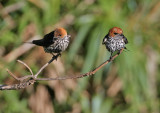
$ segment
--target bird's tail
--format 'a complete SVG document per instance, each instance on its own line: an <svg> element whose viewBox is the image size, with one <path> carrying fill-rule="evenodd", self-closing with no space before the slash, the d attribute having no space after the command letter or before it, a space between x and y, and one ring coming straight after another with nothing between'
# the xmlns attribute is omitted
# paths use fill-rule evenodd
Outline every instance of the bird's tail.
<svg viewBox="0 0 160 113"><path fill-rule="evenodd" d="M22 43L34 44L38 46L43 46L43 41L41 40L34 40L30 42L24 42Z"/></svg>
<svg viewBox="0 0 160 113"><path fill-rule="evenodd" d="M33 42L22 42L24 43L33 44Z"/></svg>

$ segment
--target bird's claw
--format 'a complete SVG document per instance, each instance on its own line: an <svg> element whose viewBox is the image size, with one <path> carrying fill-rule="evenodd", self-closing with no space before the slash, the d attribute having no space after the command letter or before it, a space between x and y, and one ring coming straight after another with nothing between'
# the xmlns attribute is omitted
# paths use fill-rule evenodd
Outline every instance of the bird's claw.
<svg viewBox="0 0 160 113"><path fill-rule="evenodd" d="M110 62L111 60L113 56L112 57L113 53L112 51L109 59Z"/></svg>
<svg viewBox="0 0 160 113"><path fill-rule="evenodd" d="M56 56L60 56L61 58L61 53L60 53Z"/></svg>
<svg viewBox="0 0 160 113"><path fill-rule="evenodd" d="M121 52L119 51L117 52L118 56Z"/></svg>
<svg viewBox="0 0 160 113"><path fill-rule="evenodd" d="M58 58L56 55L55 58L56 62Z"/></svg>
<svg viewBox="0 0 160 113"><path fill-rule="evenodd" d="M112 57L113 56L110 56L109 61L111 61Z"/></svg>
<svg viewBox="0 0 160 113"><path fill-rule="evenodd" d="M57 55L54 55L51 57L57 61L57 57L58 59Z"/></svg>
<svg viewBox="0 0 160 113"><path fill-rule="evenodd" d="M58 55L53 55L53 57L57 62L58 57L60 56L61 58L61 53L56 54Z"/></svg>

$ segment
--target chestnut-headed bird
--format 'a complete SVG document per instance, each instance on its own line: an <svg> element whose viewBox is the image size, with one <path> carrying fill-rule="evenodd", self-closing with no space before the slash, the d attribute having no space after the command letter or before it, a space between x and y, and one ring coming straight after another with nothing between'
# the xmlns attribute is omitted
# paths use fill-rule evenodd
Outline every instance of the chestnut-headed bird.
<svg viewBox="0 0 160 113"><path fill-rule="evenodd" d="M28 43L34 44L38 46L42 46L43 47L45 52L50 53L54 56L55 52L57 54L61 54L61 52L65 51L69 44L70 39L70 35L67 35L67 31L63 28L56 28L55 30L45 35L43 39L38 40L34 40L31 42Z"/></svg>
<svg viewBox="0 0 160 113"><path fill-rule="evenodd" d="M122 48L126 49L125 44L129 43L128 42L127 38L123 35L123 33L122 29L117 27L114 27L110 29L108 33L104 38L102 44L104 44L105 45L107 50L110 52L111 52L110 60L112 57L113 52L118 51L118 54Z"/></svg>

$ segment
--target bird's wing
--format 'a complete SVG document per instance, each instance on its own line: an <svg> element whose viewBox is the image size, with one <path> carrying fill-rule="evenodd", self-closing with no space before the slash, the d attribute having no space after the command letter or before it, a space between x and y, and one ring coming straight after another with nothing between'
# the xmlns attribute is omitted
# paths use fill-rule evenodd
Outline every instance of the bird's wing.
<svg viewBox="0 0 160 113"><path fill-rule="evenodd" d="M52 40L54 36L54 31L51 32L45 35L43 39L46 40Z"/></svg>
<svg viewBox="0 0 160 113"><path fill-rule="evenodd" d="M108 37L109 39L109 34L107 34L103 39L102 44L106 44Z"/></svg>
<svg viewBox="0 0 160 113"><path fill-rule="evenodd" d="M127 38L124 36L123 35L123 39L125 43L126 45L128 42Z"/></svg>
<svg viewBox="0 0 160 113"><path fill-rule="evenodd" d="M54 43L53 41L54 37L54 31L51 32L45 35L43 39L42 38L43 42L43 46L46 46L47 47Z"/></svg>

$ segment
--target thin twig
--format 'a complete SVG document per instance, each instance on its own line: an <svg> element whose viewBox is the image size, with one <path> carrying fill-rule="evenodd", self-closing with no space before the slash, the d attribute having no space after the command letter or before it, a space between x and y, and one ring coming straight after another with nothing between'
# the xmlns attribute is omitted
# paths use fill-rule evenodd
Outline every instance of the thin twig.
<svg viewBox="0 0 160 113"><path fill-rule="evenodd" d="M33 85L36 81L32 79L29 80L18 84L8 85L0 85L0 90L14 90L23 89L29 86L29 85Z"/></svg>
<svg viewBox="0 0 160 113"><path fill-rule="evenodd" d="M56 59L62 54L58 54L55 56L53 56L51 60L42 67L41 68L35 75L34 77L37 78L37 77L45 67L46 67L52 62L54 62L52 61Z"/></svg>
<svg viewBox="0 0 160 113"><path fill-rule="evenodd" d="M27 64L20 60L17 60L18 62L22 64L26 67L27 67L30 72L32 75L33 77L33 73L31 69Z"/></svg>
<svg viewBox="0 0 160 113"><path fill-rule="evenodd" d="M29 78L34 78L34 76L32 75L27 75L23 77L17 78L19 77L17 77L8 69L6 69L9 74L10 75L15 79L18 81L22 82Z"/></svg>
<svg viewBox="0 0 160 113"><path fill-rule="evenodd" d="M19 77L17 77L8 69L5 70L16 80L21 81L17 78Z"/></svg>

